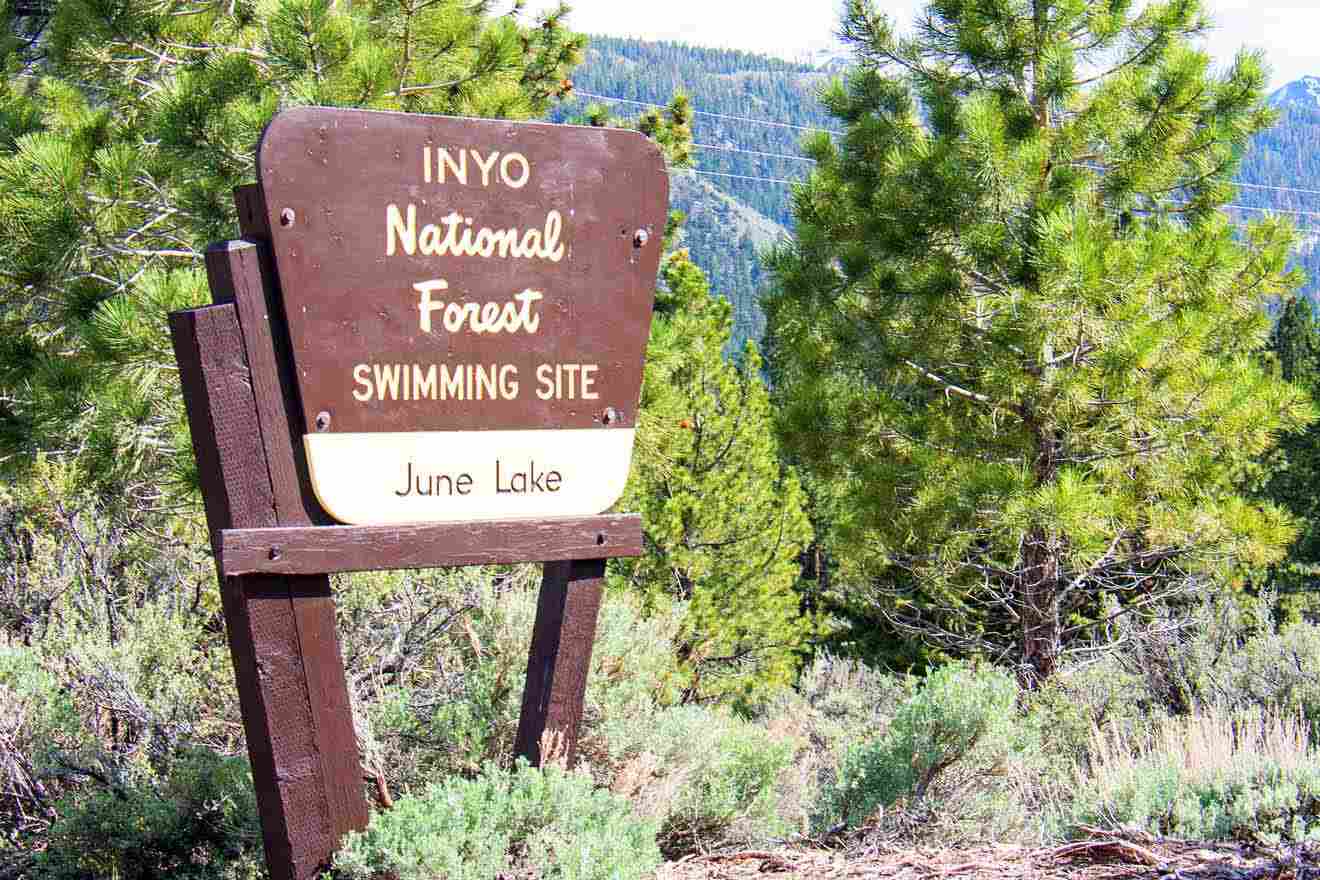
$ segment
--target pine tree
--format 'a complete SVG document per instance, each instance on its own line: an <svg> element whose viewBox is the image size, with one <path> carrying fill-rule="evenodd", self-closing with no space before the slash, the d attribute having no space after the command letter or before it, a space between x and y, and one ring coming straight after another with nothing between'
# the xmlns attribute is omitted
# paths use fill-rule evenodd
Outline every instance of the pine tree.
<svg viewBox="0 0 1320 880"><path fill-rule="evenodd" d="M1009 659L1027 684L1052 675L1066 649L1129 631L1192 589L1240 581L1244 573L1279 559L1296 529L1278 505L1250 500L1237 488L1244 469L1270 447L1275 436L1314 418L1306 393L1270 374L1257 356L1270 331L1264 303L1293 291L1301 279L1284 268L1296 236L1286 222L1266 218L1240 233L1219 209L1232 199L1234 171L1248 139L1275 119L1262 98L1268 79L1261 56L1244 51L1221 73L1194 43L1210 24L1199 0L930 0L908 39L867 0L849 0L842 27L857 67L823 97L845 134L810 138L815 173L794 195L797 237L771 258L775 287L766 300L770 357L785 443L824 491L839 570L834 579L904 632L922 634L947 649Z"/></svg>
<svg viewBox="0 0 1320 880"><path fill-rule="evenodd" d="M1301 594L1314 594L1320 574L1320 502L1315 489L1320 482L1320 423L1313 423L1304 430L1285 434L1264 465L1262 496L1290 511L1299 520L1299 532L1285 559L1271 569L1268 582L1279 594L1284 616L1316 611L1317 600ZM1270 337L1269 350L1274 356L1281 377L1301 388L1314 399L1320 399L1320 331L1312 302L1302 297L1292 297L1284 305Z"/></svg>
<svg viewBox="0 0 1320 880"><path fill-rule="evenodd" d="M814 625L799 609L798 556L811 539L802 492L794 475L780 467L767 390L760 376L761 359L750 342L737 365L721 356L732 333L732 310L725 299L711 297L705 276L681 249L669 255L663 265L644 376L637 451L622 508L642 513L646 555L617 563L616 572L656 610L677 601L686 603L676 649L688 678L684 685L686 699L725 697L749 699L791 681Z"/></svg>
<svg viewBox="0 0 1320 880"><path fill-rule="evenodd" d="M565 6L532 21L485 0L412 0L221 2L210 0L59 0L48 5L5 6L9 39L0 43L0 61L9 75L0 96L0 452L12 474L43 452L75 465L87 483L133 506L159 507L165 485L190 482L191 456L165 324L167 311L208 302L200 256L207 243L237 234L231 189L254 180L253 153L262 127L281 107L311 103L521 119L545 113L551 101L572 88L566 74L579 59L585 41L564 27Z"/></svg>

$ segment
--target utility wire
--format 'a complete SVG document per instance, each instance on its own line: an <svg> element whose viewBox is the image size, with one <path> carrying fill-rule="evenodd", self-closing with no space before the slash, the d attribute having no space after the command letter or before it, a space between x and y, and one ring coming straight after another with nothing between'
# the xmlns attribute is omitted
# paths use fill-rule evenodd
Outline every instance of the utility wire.
<svg viewBox="0 0 1320 880"><path fill-rule="evenodd" d="M785 128L842 135L840 130L798 125L769 120L723 114L693 109L692 114L728 120ZM694 148L752 155L763 157L807 162L815 164L816 160L801 156L706 144L693 143ZM1241 188L1296 193L1320 196L1320 190L1280 185L1269 185L1232 181L1234 185ZM619 98L575 89L574 95L641 106L664 109L669 105ZM738 175L723 175L752 180L765 180L771 182L795 182L768 178L755 178ZM1082 167L1101 172L1101 167L1078 163ZM1228 205L1223 207L1235 207L1245 210L1266 210L1243 206ZM1274 210L1291 213L1308 213L1279 208ZM702 172L710 174L715 172Z"/></svg>
<svg viewBox="0 0 1320 880"><path fill-rule="evenodd" d="M812 132L824 132L836 135L843 135L841 131L817 127L807 126L755 118L730 115L692 109L692 114L715 118ZM666 109L668 105L649 102L618 98L574 89L574 94L596 99L655 108Z"/></svg>
<svg viewBox="0 0 1320 880"><path fill-rule="evenodd" d="M738 148L697 143L692 143L694 148L744 154L764 157L798 161L816 164L816 160L807 157L781 153L768 152Z"/></svg>
<svg viewBox="0 0 1320 880"><path fill-rule="evenodd" d="M1265 213L1282 213L1296 215L1302 217L1320 217L1320 212L1280 207L1266 207L1250 206L1230 203L1218 206L1221 210L1227 209ZM802 180L753 176L701 170L693 170L698 174L761 182L787 184L798 183ZM786 159L795 159L812 163L816 161L805 157L797 157L786 154L779 154L735 148L698 144L693 144L694 147ZM1249 184L1234 181L1234 185L1249 188L1265 189L1320 194L1320 190L1308 190L1290 187ZM1186 205L1191 203L1181 201L1164 199L1164 203L1176 205ZM1082 166L1096 170L1100 170L1089 166Z"/></svg>
<svg viewBox="0 0 1320 880"><path fill-rule="evenodd" d="M1300 193L1320 196L1320 190L1293 187L1276 185L1267 185L1255 184L1238 181L1233 181L1233 185L1244 188Z"/></svg>
<svg viewBox="0 0 1320 880"><path fill-rule="evenodd" d="M1264 213L1284 213L1295 214L1307 217L1320 217L1320 212L1283 208L1259 207L1231 204L1225 204L1218 207L1221 209L1229 209L1249 211L1254 211ZM1171 202L1175 204L1191 204L1184 202Z"/></svg>
<svg viewBox="0 0 1320 880"><path fill-rule="evenodd" d="M694 108L690 111L695 115L797 130L843 135L842 131L698 110ZM694 148L816 164L816 160L802 156L699 143L692 143ZM687 168L693 174L756 182L793 185L801 180L746 175ZM1309 218L1320 218L1320 212L1285 208L1270 208L1232 204L1219 205L1219 210L1236 210L1266 213L1283 213ZM1232 180L1233 185L1242 188L1320 196L1320 190L1280 185L1256 184ZM583 97L654 108L664 109L669 105L621 98L578 90L573 93ZM1099 172L1104 168L1082 163L1077 163L1080 167ZM1164 199L1167 204L1185 205L1190 203ZM1317 226L1304 226L1304 231L1317 231Z"/></svg>
<svg viewBox="0 0 1320 880"><path fill-rule="evenodd" d="M817 164L816 160L806 157L783 153L778 153L709 144L693 143L693 148L750 155L761 157L798 161ZM1278 185L1267 185L1250 183L1242 181L1230 181L1235 186L1241 188L1296 193L1320 196L1320 190ZM1096 171L1103 171L1101 167L1078 162L1078 166ZM1260 210L1247 206L1228 205L1224 207L1236 207L1246 210ZM1295 213L1307 213L1293 211L1289 209L1270 209Z"/></svg>
<svg viewBox="0 0 1320 880"><path fill-rule="evenodd" d="M800 180L796 180L780 178L759 177L720 172L708 171L697 169L686 169L692 173L702 175L771 183L790 184L803 182Z"/></svg>
<svg viewBox="0 0 1320 880"><path fill-rule="evenodd" d="M1241 188L1287 192L1294 192L1303 194L1320 196L1320 190L1278 185L1267 185L1250 183L1242 181L1234 180L1229 182L1235 186ZM1073 166L1097 172L1107 171L1104 167L1086 163L1067 163Z"/></svg>
<svg viewBox="0 0 1320 880"><path fill-rule="evenodd" d="M697 169L681 169L670 173L685 173L750 181L791 185L803 181L780 178L763 177L708 171ZM1306 218L1320 218L1320 212L1307 211L1279 208L1267 208L1234 204L1226 204L1218 207L1219 210L1232 210L1253 211L1263 213L1283 213L1296 214ZM1298 227L1302 231L1320 231L1320 226L1305 224ZM1185 206L1192 203L1168 199L1160 201L1175 206ZM1241 228L1243 224L1232 224Z"/></svg>
<svg viewBox="0 0 1320 880"><path fill-rule="evenodd" d="M1297 209L1250 206L1230 203L1218 206L1222 211L1227 209L1268 213L1283 213L1294 214L1307 217L1320 217L1320 212ZM772 183L790 184L803 182L801 180L736 174L695 169L683 169L692 173L710 176L726 177L744 180ZM1190 202L1168 199L1161 199L1163 203L1179 206L1188 206ZM749 152L741 150L735 150L727 148L734 152Z"/></svg>

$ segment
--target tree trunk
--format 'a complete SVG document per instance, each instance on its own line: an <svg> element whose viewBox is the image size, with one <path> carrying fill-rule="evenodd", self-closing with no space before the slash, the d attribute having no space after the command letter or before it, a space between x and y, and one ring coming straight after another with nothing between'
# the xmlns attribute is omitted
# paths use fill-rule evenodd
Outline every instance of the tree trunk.
<svg viewBox="0 0 1320 880"><path fill-rule="evenodd" d="M1032 690L1056 671L1060 652L1059 559L1057 540L1050 538L1042 528L1037 527L1028 532L1024 544L1019 574L1021 603L1022 638L1018 677L1021 686Z"/></svg>

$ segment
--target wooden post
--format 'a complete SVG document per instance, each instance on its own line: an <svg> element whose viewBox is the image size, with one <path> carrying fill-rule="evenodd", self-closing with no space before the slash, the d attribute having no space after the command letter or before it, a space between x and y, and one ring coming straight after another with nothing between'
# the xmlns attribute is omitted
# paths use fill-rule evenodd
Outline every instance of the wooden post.
<svg viewBox="0 0 1320 880"><path fill-rule="evenodd" d="M330 572L546 560L515 748L539 765L545 734L554 734L556 754L574 762L607 558L641 555L641 524L636 516L593 515L611 502L591 489L623 490L637 401L668 185L659 151L638 135L616 132L571 133L545 126L436 118L299 107L282 114L267 129L257 152L262 186L240 187L235 194L243 240L215 244L205 256L214 305L169 316L221 590L269 867L273 880L310 880L324 869L346 832L366 827L368 812L329 582ZM562 247L523 267L527 308L547 290L576 292L558 305L559 329L539 338L530 353L571 369L562 399L557 378L554 404L545 395L488 399L475 407L385 411L360 407L342 379L356 362L342 360L369 338L382 354L415 349L416 335L394 312L418 317L404 300L359 310L362 290L417 287L401 261L380 263L378 194L397 193L403 166L376 161L382 150L396 150L400 131L430 145L437 125L485 131L488 141L523 135L539 153L518 154L530 176L532 159L541 162L546 184L517 198L510 185L509 209L541 211L545 219L543 246L553 248L565 221L544 194L566 192L599 210L591 232L574 240L573 259L561 263ZM378 444L377 433L579 430L572 453L558 449L570 491L537 508L507 504L516 494L562 491L559 470L535 475L531 462L522 485L472 499L488 507L422 510L421 523L411 521L417 508L375 508L351 517L333 505L323 481L313 493L307 448L332 428L340 438ZM619 200L602 174L579 179L580 156L559 144L579 145L637 190L637 199ZM480 330L447 338L447 353L485 362L489 347ZM452 265L449 283L459 289L487 280L479 263ZM308 333L309 299L341 310L339 317ZM487 436L470 440L465 468L474 469L491 457ZM366 192L346 197L330 159L345 165ZM614 451L609 478L597 481L597 447ZM516 443L494 453L497 490L501 457L524 454ZM362 479L361 458L330 472ZM328 511L361 526L335 526ZM452 522L456 514L501 521ZM420 154L429 183L430 146Z"/></svg>
<svg viewBox="0 0 1320 880"><path fill-rule="evenodd" d="M334 625L334 611L327 575L225 577L221 574L221 593L262 824L268 865L275 880L309 880L323 869L345 832L365 826L368 815L344 672ZM260 417L262 389L271 385L271 377L249 368L249 352L237 302L173 314L171 325L213 544L218 555L220 531L229 528L266 528L281 525L282 511L268 448L279 418L270 404L266 423ZM226 285L214 265L222 263L245 283L230 285L242 301L252 292L250 269L256 268L255 245L223 248L223 259L207 259L222 301Z"/></svg>
<svg viewBox="0 0 1320 880"><path fill-rule="evenodd" d="M605 559L546 563L538 602L515 749L515 753L538 767L546 756L541 753L542 737L549 733L556 741L556 753L562 754L569 767L575 763L583 704L603 587Z"/></svg>

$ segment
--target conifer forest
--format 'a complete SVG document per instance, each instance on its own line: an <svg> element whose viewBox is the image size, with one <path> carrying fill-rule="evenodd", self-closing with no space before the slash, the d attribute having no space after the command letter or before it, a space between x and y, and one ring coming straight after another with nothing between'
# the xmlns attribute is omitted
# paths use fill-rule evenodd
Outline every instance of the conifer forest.
<svg viewBox="0 0 1320 880"><path fill-rule="evenodd" d="M254 880L271 876L215 556L168 314L209 304L207 245L241 236L234 189L257 183L256 143L277 112L308 105L631 129L663 156L670 191L627 485L611 512L641 514L642 556L609 560L573 761L543 738L536 766L514 752L543 568L532 563L333 574L334 617L370 820L306 875L341 880L700 880L741 877L1320 877L1320 78L1272 88L1271 58L1256 48L1211 58L1201 37L1215 24L1209 0L926 0L915 21L894 21L880 0L839 3L839 55L816 62L580 32L568 4L537 14L509 0L0 0L0 613L0 880Z"/></svg>

